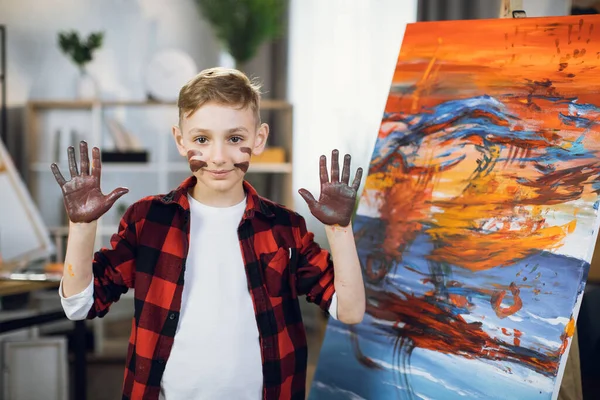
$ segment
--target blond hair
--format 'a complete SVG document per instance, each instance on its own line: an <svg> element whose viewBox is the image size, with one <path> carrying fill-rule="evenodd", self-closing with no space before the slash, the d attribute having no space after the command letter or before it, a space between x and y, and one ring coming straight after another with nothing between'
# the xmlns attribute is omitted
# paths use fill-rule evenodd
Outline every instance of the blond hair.
<svg viewBox="0 0 600 400"><path fill-rule="evenodd" d="M179 115L180 123L184 116L188 117L194 113L200 107L210 102L231 106L239 106L240 109L251 108L255 115L257 126L261 123L260 113L260 106L261 88L260 84L253 80L251 80L242 72L238 70L219 67L203 70L181 88L178 99Z"/></svg>

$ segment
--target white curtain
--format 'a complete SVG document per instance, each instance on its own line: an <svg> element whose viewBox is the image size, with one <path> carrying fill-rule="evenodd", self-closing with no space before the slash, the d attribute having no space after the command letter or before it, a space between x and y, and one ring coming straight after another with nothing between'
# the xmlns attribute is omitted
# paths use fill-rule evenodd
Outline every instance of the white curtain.
<svg viewBox="0 0 600 400"><path fill-rule="evenodd" d="M290 11L288 97L294 107L293 167L294 171L295 208L306 218L309 229L314 232L318 242L327 248L327 243L322 225L311 215L305 202L297 193L298 188L307 188L317 199L320 192L318 167L320 154L328 155L328 167L332 148L340 150L340 161L347 152L352 155L352 180L357 166L364 168L363 181L366 177L369 164L406 25L417 20L417 0L290 0Z"/></svg>

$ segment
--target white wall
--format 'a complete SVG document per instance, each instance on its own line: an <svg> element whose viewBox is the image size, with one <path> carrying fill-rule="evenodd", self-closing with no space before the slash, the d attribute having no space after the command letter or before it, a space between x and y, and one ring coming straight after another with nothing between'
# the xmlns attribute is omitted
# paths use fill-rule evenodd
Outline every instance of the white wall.
<svg viewBox="0 0 600 400"><path fill-rule="evenodd" d="M89 70L99 80L104 98L145 98L145 92L143 83L144 67L154 52L163 48L178 48L190 54L200 69L213 66L218 62L219 48L209 25L202 20L192 0L33 0L0 0L0 23L7 26L7 52L8 100L9 106L24 104L29 99L72 99L75 95L75 82L78 71L70 60L59 50L57 36L59 31L74 29L87 36L91 31L105 30L104 46L97 52Z"/></svg>
<svg viewBox="0 0 600 400"><path fill-rule="evenodd" d="M194 60L199 71L219 64L220 47L209 24L202 19L193 0L0 0L0 23L7 27L7 62L9 121L9 145L13 143L13 157L21 155L15 142L20 142L24 132L20 113L26 102L33 99L70 100L76 99L76 84L78 71L69 58L62 53L58 45L58 35L60 31L76 30L86 36L93 31L105 31L104 43L89 66L90 73L98 79L102 99L144 100L146 95L144 80L145 66L156 51L167 48L177 48L189 54ZM41 118L39 145L49 157L37 157L34 161L47 162L48 168L27 175L32 175L30 187L38 194L35 199L47 225L52 227L64 224L62 197L49 168L56 131L75 129L82 135L89 134L91 129L89 113L51 111ZM170 135L171 124L176 121L176 109L152 109L146 112L128 109L114 111L131 131L146 144L160 143L157 139L162 132ZM119 186L129 187L131 191L122 202L128 203L161 190L152 174L109 172L104 170L101 184L105 193ZM270 48L264 44L254 60L247 65L248 72L267 78L271 67ZM170 189L179 183L178 174L172 174ZM103 235L103 245L107 245L109 235ZM175 153L175 146L169 140L171 153ZM116 207L112 207L110 218L114 218ZM126 301L117 309L130 307ZM27 166L21 165L21 169L27 173ZM270 84L267 79L264 86L269 89ZM0 205L4 206L2 195L0 195Z"/></svg>
<svg viewBox="0 0 600 400"><path fill-rule="evenodd" d="M294 184L296 209L306 218L309 229L313 231L318 241L327 248L327 244L322 224L311 215L305 202L297 193L298 188L306 188L318 198L320 191L318 168L320 154L326 154L329 160L332 149L336 148L341 152L340 160L346 152L352 155L352 180L357 166L364 168L363 183L367 173L368 167L391 82L406 24L416 20L417 10L416 0L291 0L290 11L289 74L289 98L294 106L294 143L293 150Z"/></svg>

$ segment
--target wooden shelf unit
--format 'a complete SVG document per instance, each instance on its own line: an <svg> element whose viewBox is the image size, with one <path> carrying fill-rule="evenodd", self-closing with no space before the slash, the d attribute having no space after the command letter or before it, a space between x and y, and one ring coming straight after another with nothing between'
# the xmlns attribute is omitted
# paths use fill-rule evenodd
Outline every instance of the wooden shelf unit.
<svg viewBox="0 0 600 400"><path fill-rule="evenodd" d="M140 107L158 106L175 107L178 105L174 102L161 102L137 100L33 100L28 103L28 107L35 110L52 110L61 109L65 110L72 109L91 109L95 107ZM265 111L280 110L292 110L292 105L286 101L282 100L263 99L261 102L261 110Z"/></svg>
<svg viewBox="0 0 600 400"><path fill-rule="evenodd" d="M65 161L59 162L48 155L48 149L52 143L50 137L42 135L52 133L52 128L44 125L42 116L57 112L61 113L57 118L69 125L70 115L78 115L80 121L82 114L87 121L85 139L90 147L97 146L102 150L109 150L103 146L105 135L110 135L104 125L106 114L117 110L121 113L155 111L158 107L162 110L172 108L175 122L178 104L135 100L32 100L26 104L26 133L24 150L28 153L23 155L27 163L27 169L23 172L35 202L40 206L50 198L63 200L58 185L49 190L39 190L40 186L51 187L47 182L39 183L40 179L49 180L56 186L50 168L51 162L57 162L65 178L69 179L68 168ZM152 180L156 183L153 193L164 193L176 187L181 181L181 177L191 173L185 160L176 161L169 159L170 145L174 148L170 124L155 129L159 133L159 137L149 141L146 136L136 135L145 147L147 141L154 142L155 147L148 150L156 157L145 163L112 163L104 162L102 166L102 180L118 178L127 174L134 174L139 184L143 184L144 180ZM292 187L292 126L293 108L291 104L283 100L262 99L261 104L261 113L276 113L279 129L275 133L271 130L268 146L272 143L275 135L276 146L285 148L286 162L278 163L252 163L248 173L249 180L257 174L267 175L270 189L274 192L261 194L294 209ZM105 244L116 227L115 218L105 222L104 217L99 219L96 248ZM48 224L54 232L67 232L65 220L62 225ZM113 182L102 186L103 191L107 192L114 189ZM138 200L135 196L127 199L128 204ZM118 184L132 189L131 185L127 183ZM135 131L136 127L132 125L130 130ZM46 220L44 213L42 209L42 217Z"/></svg>

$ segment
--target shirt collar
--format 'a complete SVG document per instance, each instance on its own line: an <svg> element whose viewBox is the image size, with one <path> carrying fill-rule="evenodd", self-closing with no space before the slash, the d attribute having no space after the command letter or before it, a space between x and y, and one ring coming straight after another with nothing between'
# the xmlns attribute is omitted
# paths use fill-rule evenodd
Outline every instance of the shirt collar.
<svg viewBox="0 0 600 400"><path fill-rule="evenodd" d="M244 179L243 184L244 189L247 198L245 211L242 219L253 218L256 213L258 213L267 217L274 217L273 213L264 200L250 184ZM190 205L186 195L192 187L193 188L197 182L197 178L192 175L184 180L178 187L160 198L160 200L166 204L174 203L180 205L185 210L189 210Z"/></svg>

